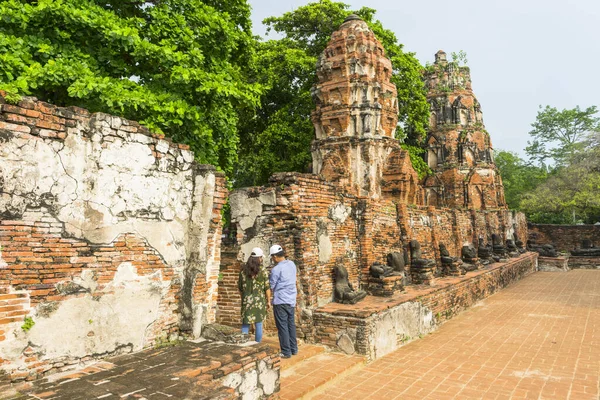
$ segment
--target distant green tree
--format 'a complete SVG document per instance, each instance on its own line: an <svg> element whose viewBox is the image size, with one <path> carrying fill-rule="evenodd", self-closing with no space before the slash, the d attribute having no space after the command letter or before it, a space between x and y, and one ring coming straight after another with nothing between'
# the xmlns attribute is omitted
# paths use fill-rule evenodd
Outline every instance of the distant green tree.
<svg viewBox="0 0 600 400"><path fill-rule="evenodd" d="M269 31L275 31L281 38L260 43L257 52L260 61L254 80L267 88L261 98L261 105L256 113L249 112L240 119L241 149L240 162L235 181L236 186L263 184L274 171L306 171L311 162L310 145L314 137L314 131L310 116L315 107L310 94L311 87L316 83L316 62L328 43L331 33L338 29L348 15L355 13L365 20L383 45L394 67L392 80L398 88L399 118L398 138L413 138L415 143L424 137L428 124L429 107L427 103L421 74L423 69L412 53L404 52L393 32L384 28L380 22L373 19L376 10L366 7L352 11L346 3L321 0L298 8L279 17L272 17L265 19ZM426 166L421 157L411 157L418 171L426 171Z"/></svg>
<svg viewBox="0 0 600 400"><path fill-rule="evenodd" d="M600 118L596 117L598 111L595 105L582 110L578 106L573 109L565 109L561 111L553 107L548 106L544 108L540 107L536 119L532 125L533 129L529 133L533 140L528 142L526 151L532 161L542 164L549 162L558 166L565 165L581 147L581 142L586 133L600 130Z"/></svg>
<svg viewBox="0 0 600 400"><path fill-rule="evenodd" d="M239 111L258 105L260 85L248 82L246 71L251 70L255 62L254 39L251 33L250 8L245 0L37 0L0 0L0 89L6 91L10 100L15 101L22 95L32 95L58 105L75 105L136 120L157 132L162 132L176 141L190 144L199 161L215 164L230 174L237 159L239 137L237 130Z"/></svg>
<svg viewBox="0 0 600 400"><path fill-rule="evenodd" d="M520 207L525 211L532 222L549 223L595 223L600 221L600 132L591 132L580 142L581 146L565 161L565 165L556 168L546 181L539 185L532 191L524 194Z"/></svg>
<svg viewBox="0 0 600 400"><path fill-rule="evenodd" d="M501 150L495 154L495 163L499 170L502 178L506 201L510 209L521 210L521 201L524 195L533 190L547 179L548 175L546 168L534 166L526 162L515 153Z"/></svg>

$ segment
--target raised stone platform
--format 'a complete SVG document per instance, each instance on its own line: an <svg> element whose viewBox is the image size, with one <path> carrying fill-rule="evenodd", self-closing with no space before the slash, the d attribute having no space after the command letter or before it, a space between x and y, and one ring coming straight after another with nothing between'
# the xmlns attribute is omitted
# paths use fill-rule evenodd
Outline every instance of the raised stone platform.
<svg viewBox="0 0 600 400"><path fill-rule="evenodd" d="M573 256L568 257L568 262L569 268L574 269L600 269L600 257Z"/></svg>
<svg viewBox="0 0 600 400"><path fill-rule="evenodd" d="M569 257L548 257L538 256L538 270L541 271L553 272L562 271L569 271L568 261L569 263Z"/></svg>
<svg viewBox="0 0 600 400"><path fill-rule="evenodd" d="M52 375L42 380L0 387L0 399L24 400L29 399L80 400L99 399L152 399L156 398L187 399L237 399L241 398L262 399L275 398L279 390L280 360L277 352L267 344L236 345L207 341L201 342L183 342L176 346L148 350L111 358L78 371Z"/></svg>
<svg viewBox="0 0 600 400"><path fill-rule="evenodd" d="M344 343L347 350L348 339L353 344L356 353L365 355L369 362L395 350L410 340L435 330L440 323L480 300L536 271L538 253L527 252L518 258L509 259L505 262L493 264L483 269L471 272L461 277L449 277L437 279L434 286L416 285L406 286L406 291L387 298L371 296L355 305L331 303L319 308L313 313L316 342L332 347L340 348L339 343Z"/></svg>
<svg viewBox="0 0 600 400"><path fill-rule="evenodd" d="M389 297L393 296L394 294L402 292L404 288L402 284L403 276L387 276L389 277L379 278L369 277L367 284L365 287L365 289L368 294L376 296Z"/></svg>

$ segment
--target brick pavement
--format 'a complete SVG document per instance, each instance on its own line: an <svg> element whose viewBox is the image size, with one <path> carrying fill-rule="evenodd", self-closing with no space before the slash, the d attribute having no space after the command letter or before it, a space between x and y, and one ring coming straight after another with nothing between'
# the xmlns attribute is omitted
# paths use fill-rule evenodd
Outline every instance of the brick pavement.
<svg viewBox="0 0 600 400"><path fill-rule="evenodd" d="M182 342L177 346L146 350L110 358L84 369L50 376L41 380L9 386L0 387L0 400L25 400L42 399L47 400L136 399L140 400L161 399L183 400L188 399L234 399L238 397L233 389L222 386L222 380L230 373L260 369L257 364L265 360L269 369L279 370L279 356L274 356L274 362L270 356L274 352L267 344L255 344L244 346L214 342ZM255 373L254 381L258 380Z"/></svg>
<svg viewBox="0 0 600 400"><path fill-rule="evenodd" d="M322 399L433 399L437 400L450 399L599 399L600 369L600 270L574 270L569 272L538 272L485 300L441 326L439 330L398 350L335 382L314 398Z"/></svg>

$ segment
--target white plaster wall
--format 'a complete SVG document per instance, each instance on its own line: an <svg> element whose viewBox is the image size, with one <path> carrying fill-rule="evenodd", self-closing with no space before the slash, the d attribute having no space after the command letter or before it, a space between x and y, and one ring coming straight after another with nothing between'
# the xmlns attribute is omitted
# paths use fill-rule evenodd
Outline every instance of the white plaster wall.
<svg viewBox="0 0 600 400"><path fill-rule="evenodd" d="M194 186L192 168L193 155L189 151L170 148L162 159L154 158L146 136L110 128L109 116L99 113L88 126L82 123L77 127L68 129L68 134L64 142L28 136L13 137L0 145L0 173L4 183L0 200L0 211L8 210L16 214L22 213L29 207L35 207L42 203L49 203L58 220L65 223L69 235L96 243L109 243L120 233L135 232L146 238L165 258L169 264L182 264L186 258L186 251L183 245L190 213Z"/></svg>
<svg viewBox="0 0 600 400"><path fill-rule="evenodd" d="M24 215L43 210L44 218L64 224L66 235L95 244L110 244L122 233L134 233L146 240L175 272L175 279L182 283L185 269L190 267L191 254L195 254L199 272L206 273L205 279L210 281L208 300L216 299L220 235L209 236L216 185L214 169L203 170L193 162L194 154L162 140L134 132L130 122L104 114L93 114L90 119L80 118L76 127L67 128L65 140L50 139L3 130L0 139L0 212L14 219L22 219ZM17 363L29 341L42 359L75 358L112 352L123 346L136 350L149 343L145 340L155 322L171 318L174 310L159 306L173 281L163 282L161 276L138 276L132 264L121 264L112 282L100 292L83 294L59 303L50 316L40 316L33 311L35 326L27 333L21 329L22 322L7 326L6 340L0 343L0 355ZM214 322L214 305L195 303L192 318L194 335L199 336L202 322ZM88 276L70 277L80 283L89 281ZM11 268L2 259L0 254L0 268Z"/></svg>
<svg viewBox="0 0 600 400"><path fill-rule="evenodd" d="M80 297L71 298L58 304L56 309L43 317L34 312L32 316L36 324L27 332L21 329L22 323L13 323L5 341L0 341L0 353L11 362L13 368L25 365L21 357L23 350L30 346L40 360L54 360L65 357L78 359L91 354L99 355L112 352L121 347L126 347L130 350L141 350L145 343L145 339L148 329L158 316L160 300L169 286L160 280L160 272L150 275L142 276L138 275L135 267L129 263L123 263L118 268L113 280L96 296L87 295ZM84 275L77 277L83 286L87 282L94 283Z"/></svg>
<svg viewBox="0 0 600 400"><path fill-rule="evenodd" d="M370 322L370 337L368 341L370 344L370 359L374 360L392 352L402 346L403 343L413 340L421 335L428 334L436 328L432 312L428 308L424 307L418 302L407 302L391 309L385 313L377 314Z"/></svg>

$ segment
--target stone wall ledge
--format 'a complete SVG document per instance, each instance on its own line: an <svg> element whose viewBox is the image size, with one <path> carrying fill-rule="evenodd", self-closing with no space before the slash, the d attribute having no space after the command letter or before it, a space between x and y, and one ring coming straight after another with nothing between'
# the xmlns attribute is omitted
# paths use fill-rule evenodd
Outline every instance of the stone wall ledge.
<svg viewBox="0 0 600 400"><path fill-rule="evenodd" d="M568 267L571 269L600 269L600 257L578 256L568 256Z"/></svg>
<svg viewBox="0 0 600 400"><path fill-rule="evenodd" d="M453 277L437 278L433 286L421 285L410 285L405 287L405 291L390 297L367 296L364 300L356 304L352 305L336 303L329 303L315 310L316 313L324 313L342 316L351 316L359 318L367 318L373 315L407 302L418 301L425 296L434 295L442 292L453 286L468 282L487 275L490 275L502 270L509 269L524 259L534 259L538 253L529 252L522 255L518 258L513 258L503 263L495 263L486 268L477 271L469 272L465 275L458 277Z"/></svg>
<svg viewBox="0 0 600 400"><path fill-rule="evenodd" d="M440 279L434 287L416 286L407 286L407 292L386 298L369 296L357 305L347 305L332 303L316 309L313 314L315 329L315 342L319 343L350 354L357 353L365 356L368 362L372 361L396 350L405 344L417 338L435 331L439 325L463 310L474 305L499 290L515 282L536 271L538 254L529 252L503 263L495 264L487 269L473 272L463 277Z"/></svg>

